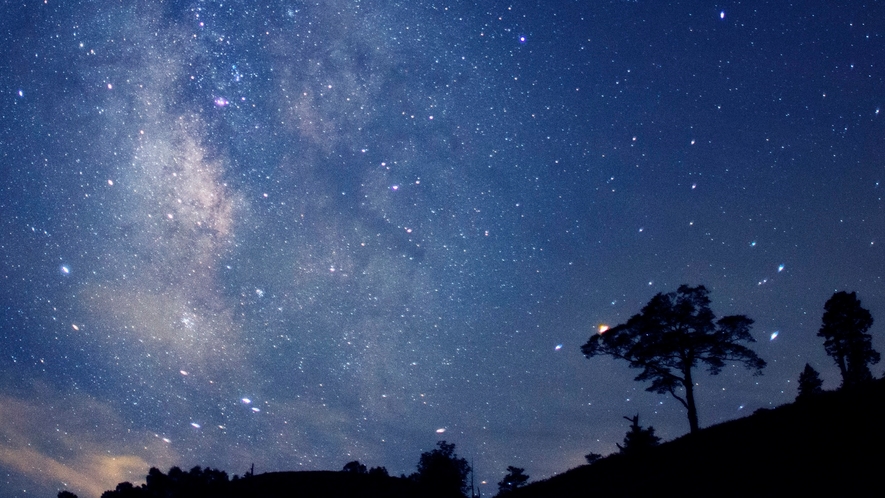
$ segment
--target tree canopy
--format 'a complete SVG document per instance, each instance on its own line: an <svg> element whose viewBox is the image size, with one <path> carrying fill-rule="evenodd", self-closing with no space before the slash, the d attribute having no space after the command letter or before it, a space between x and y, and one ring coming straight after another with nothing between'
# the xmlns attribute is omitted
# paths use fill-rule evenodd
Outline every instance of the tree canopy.
<svg viewBox="0 0 885 498"><path fill-rule="evenodd" d="M444 441L439 441L436 449L421 454L416 473L411 477L435 496L444 497L465 497L468 489L467 478L472 470L466 459L458 457L454 452L455 444L449 444Z"/></svg>
<svg viewBox="0 0 885 498"><path fill-rule="evenodd" d="M827 353L836 363L842 376L842 387L850 387L871 380L872 375L868 366L880 362L880 354L872 348L871 337L867 332L873 324L873 319L869 311L863 308L855 292L840 291L835 293L825 304L825 311L822 318L822 325L817 335L825 339L824 345Z"/></svg>
<svg viewBox="0 0 885 498"><path fill-rule="evenodd" d="M497 496L503 496L516 489L525 485L529 479L528 475L524 473L525 469L512 466L507 466L507 474L498 484L499 492Z"/></svg>
<svg viewBox="0 0 885 498"><path fill-rule="evenodd" d="M635 380L652 382L646 391L670 394L686 408L691 432L699 430L698 417L694 394L693 369L701 363L711 375L717 375L726 364L733 362L743 363L746 368L760 374L766 363L751 350L739 342L755 342L749 331L754 320L742 315L725 316L717 321L709 306L708 290L703 286L691 287L682 284L676 292L655 295L644 308L625 323L592 336L580 350L588 359L602 354L627 361L631 368L642 369ZM684 397L676 393L679 388L684 389Z"/></svg>
<svg viewBox="0 0 885 498"><path fill-rule="evenodd" d="M657 445L660 443L660 438L654 434L654 429L651 425L647 428L642 428L639 422L639 416L638 414L633 417L623 417L627 420L631 422L630 428L625 436L623 445L617 444L621 454L629 455L640 454Z"/></svg>
<svg viewBox="0 0 885 498"><path fill-rule="evenodd" d="M167 475L155 467L150 468L144 485L136 486L129 482L123 482L118 484L115 490L103 492L101 498L143 498L159 496L170 498L184 498L219 497L226 496L226 487L229 482L228 474L223 471L195 466L188 473L177 467L171 467Z"/></svg>
<svg viewBox="0 0 885 498"><path fill-rule="evenodd" d="M357 460L346 463L342 469L342 472L346 472L360 474L367 474L368 472L367 467L363 464L362 464Z"/></svg>

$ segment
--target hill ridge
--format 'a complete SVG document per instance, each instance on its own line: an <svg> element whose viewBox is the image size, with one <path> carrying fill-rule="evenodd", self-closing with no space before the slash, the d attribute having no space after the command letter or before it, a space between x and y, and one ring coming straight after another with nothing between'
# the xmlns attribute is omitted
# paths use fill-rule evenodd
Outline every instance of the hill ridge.
<svg viewBox="0 0 885 498"><path fill-rule="evenodd" d="M615 454L595 462L531 484L514 492L510 498L595 496L600 497L662 496L698 497L777 496L882 496L885 484L880 476L885 460L885 380L878 380L857 388L824 392L811 398L769 409L760 409L750 416L720 423L680 437L649 450L643 455L630 456Z"/></svg>

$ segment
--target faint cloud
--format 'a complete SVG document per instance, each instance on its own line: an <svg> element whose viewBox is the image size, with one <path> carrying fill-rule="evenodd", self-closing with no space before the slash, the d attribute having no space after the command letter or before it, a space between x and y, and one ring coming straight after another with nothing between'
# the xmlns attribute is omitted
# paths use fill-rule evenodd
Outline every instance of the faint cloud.
<svg viewBox="0 0 885 498"><path fill-rule="evenodd" d="M86 395L76 394L66 396L45 386L39 385L34 388L36 402L26 401L13 396L0 395L0 467L24 475L42 487L37 493L53 493L61 489L67 489L82 496L98 496L123 481L141 482L150 467L166 465L176 460L167 445L146 431L134 432L125 428L109 406Z"/></svg>

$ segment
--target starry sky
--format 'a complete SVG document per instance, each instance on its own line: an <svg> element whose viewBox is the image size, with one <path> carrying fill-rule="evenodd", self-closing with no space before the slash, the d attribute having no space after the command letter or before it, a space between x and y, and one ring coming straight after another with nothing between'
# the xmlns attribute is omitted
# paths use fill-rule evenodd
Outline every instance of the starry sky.
<svg viewBox="0 0 885 498"><path fill-rule="evenodd" d="M149 467L206 465L242 475L254 463L256 471L339 469L354 458L397 474L414 472L419 455L444 438L472 463L487 495L512 464L541 479L584 463L584 454L615 452L634 413L666 440L688 433L685 410L671 397L646 393L625 363L581 356L580 347L600 325L623 323L654 295L686 284L707 286L716 315L745 314L755 320L753 349L770 364L760 378L740 367L696 379L700 424L707 426L794 400L796 380L806 361L822 373L825 388L836 388L841 378L817 336L824 303L837 290L854 291L875 317L873 347L885 351L885 109L885 9L876 2L592 2L196 1L146 2L18 0L0 8L0 496L54 496L60 488L95 497L123 480L141 482Z"/></svg>

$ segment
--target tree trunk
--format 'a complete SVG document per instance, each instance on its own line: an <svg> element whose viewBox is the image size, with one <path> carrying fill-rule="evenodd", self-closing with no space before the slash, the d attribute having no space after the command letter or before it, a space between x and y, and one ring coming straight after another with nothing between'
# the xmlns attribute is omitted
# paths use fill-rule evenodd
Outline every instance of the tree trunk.
<svg viewBox="0 0 885 498"><path fill-rule="evenodd" d="M687 368L684 372L684 379L683 384L686 391L686 402L691 433L696 433L699 429L698 416L693 389L694 385L691 374L691 369Z"/></svg>
<svg viewBox="0 0 885 498"><path fill-rule="evenodd" d="M839 368L842 378L842 383L841 387L845 387L850 384L850 381L846 364L846 360L845 355L841 354L836 357L837 365Z"/></svg>

